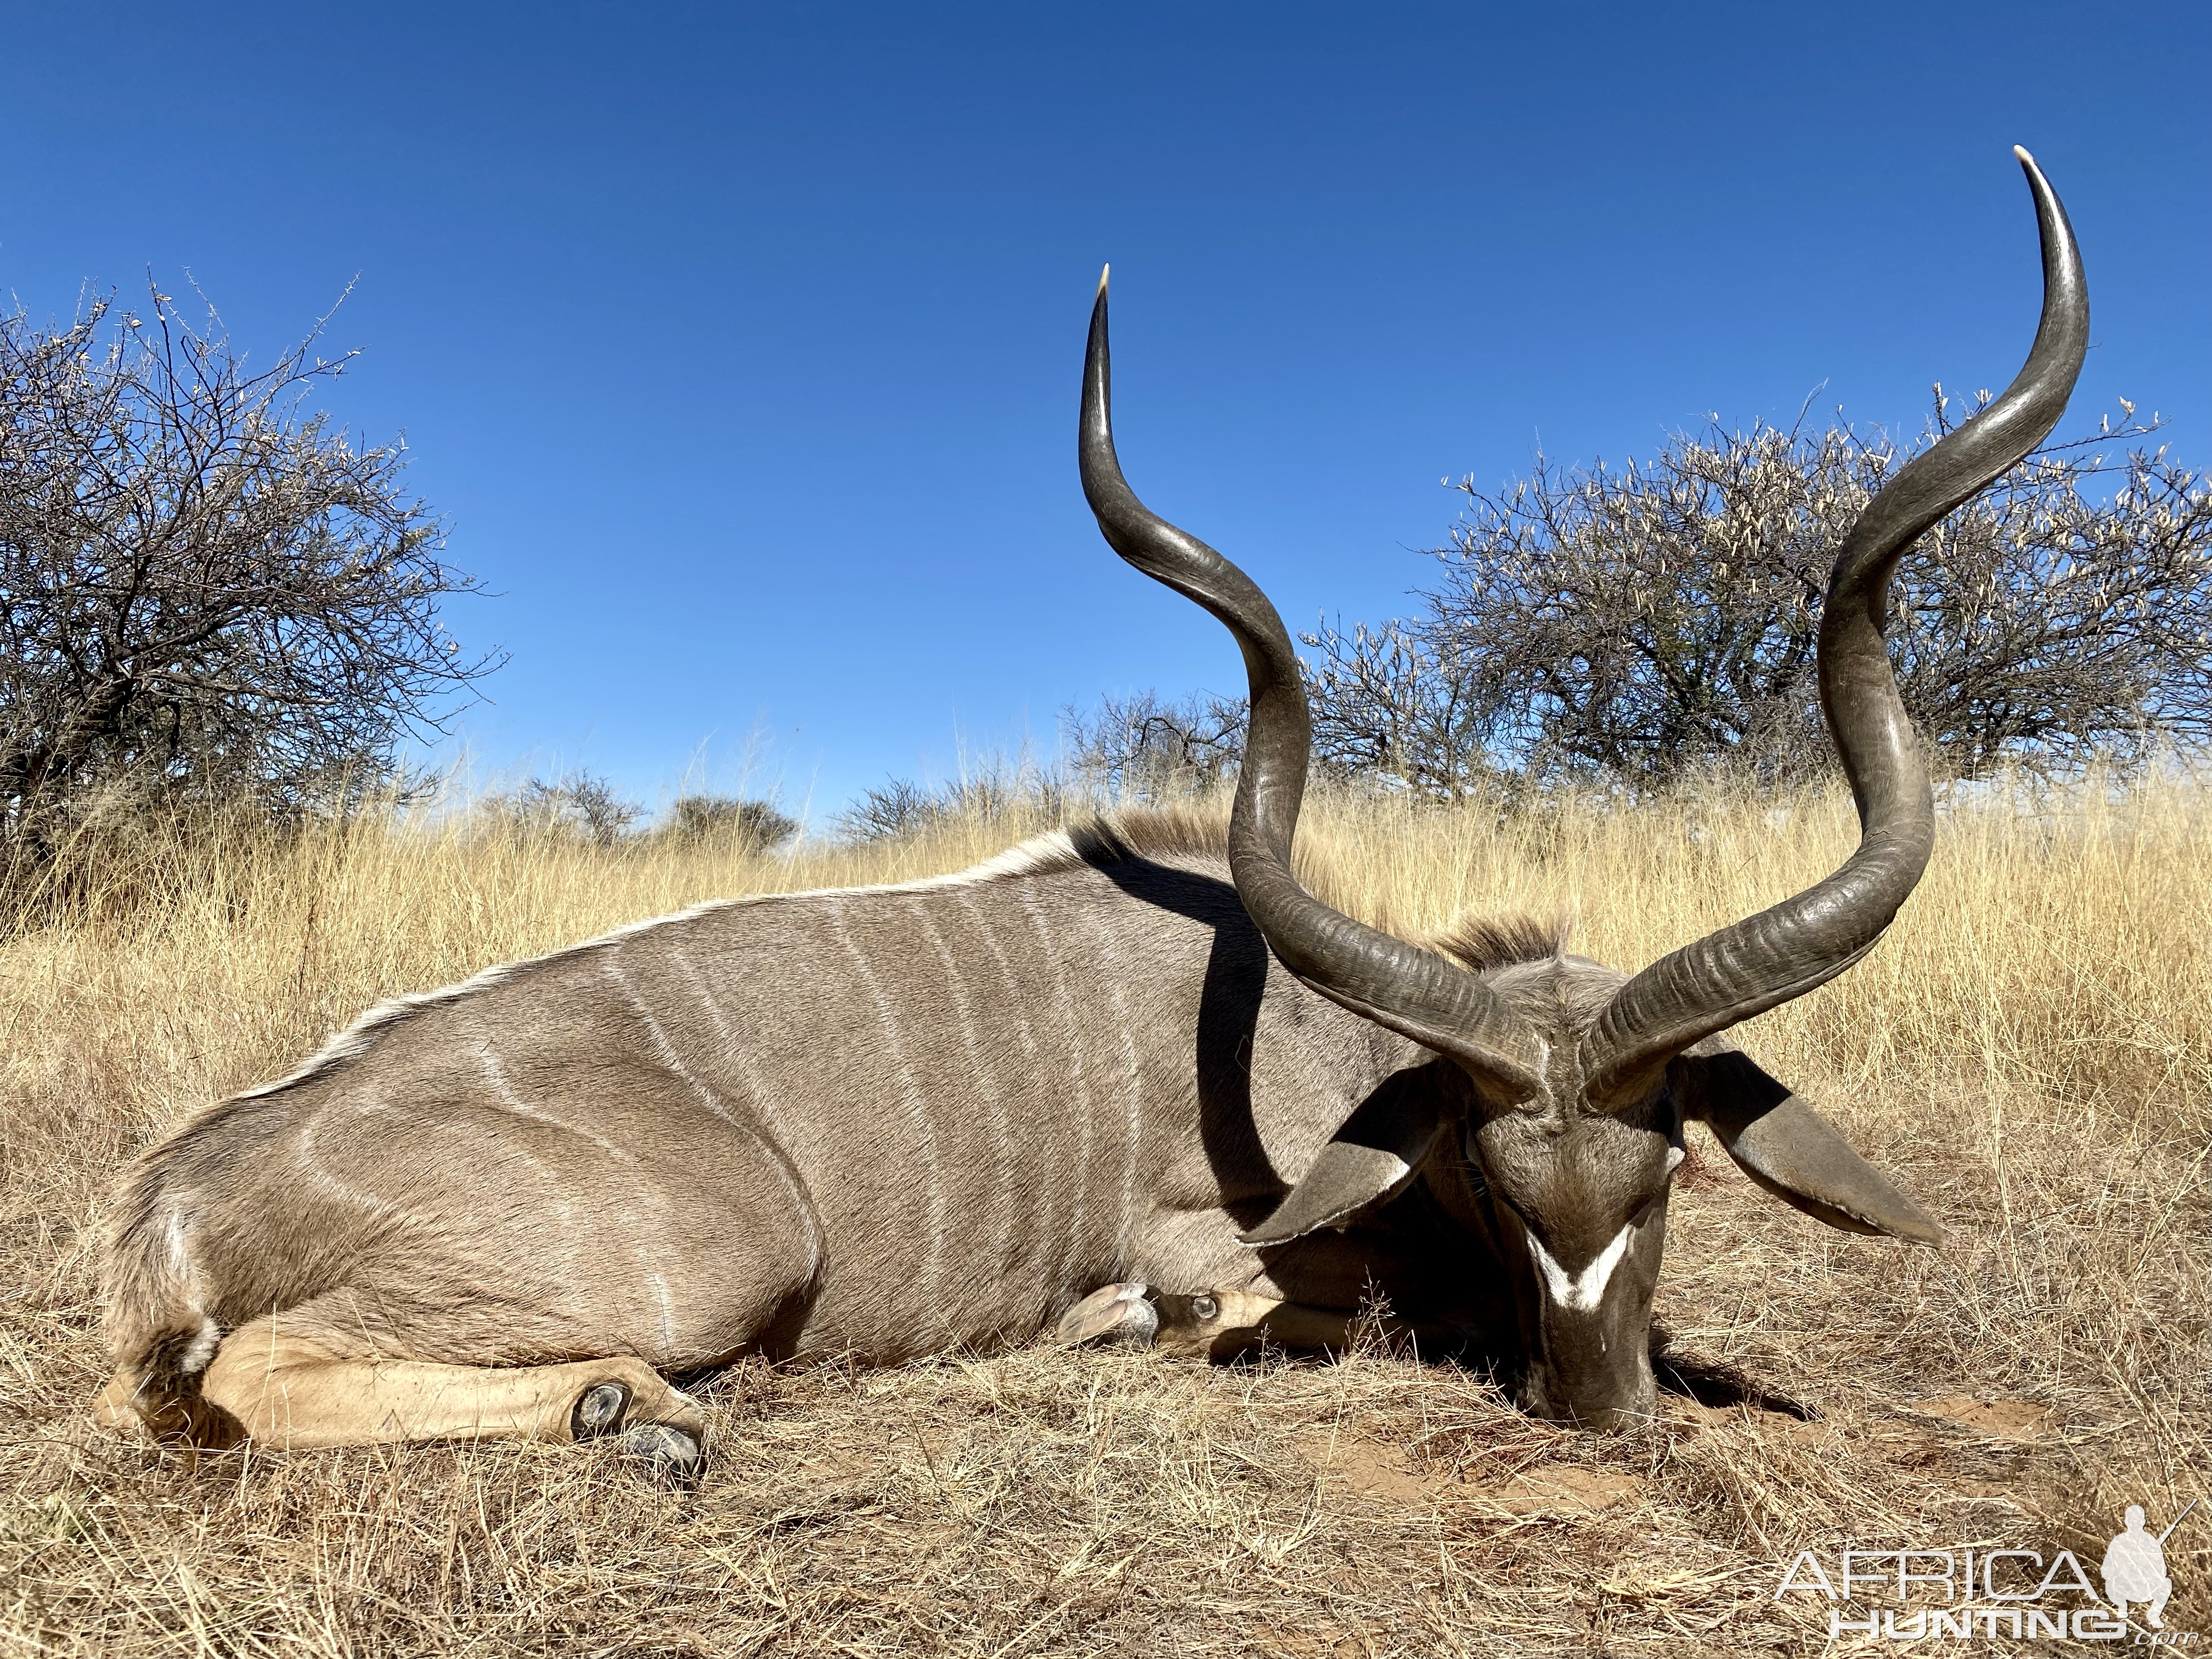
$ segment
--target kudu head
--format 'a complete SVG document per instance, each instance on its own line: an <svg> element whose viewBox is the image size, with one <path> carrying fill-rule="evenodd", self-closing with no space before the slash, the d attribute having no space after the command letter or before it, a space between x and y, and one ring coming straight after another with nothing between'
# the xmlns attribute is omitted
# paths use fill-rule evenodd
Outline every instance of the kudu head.
<svg viewBox="0 0 2212 1659"><path fill-rule="evenodd" d="M1927 1213L1848 1146L1816 1112L1723 1040L1730 1026L1823 985L1870 951L1919 878L1933 847L1934 814L1927 764L1897 690L1882 633L1892 571L1921 534L2030 453L2057 422L2083 361L2088 325L2085 278L2064 209L2027 151L2018 150L2038 214L2045 289L2040 324L2026 365L2000 398L1899 471L1864 508L1838 552L1820 623L1817 675L1825 717L1855 793L1862 841L1842 867L1803 892L1676 951L1632 976L1569 957L1480 974L1324 907L1292 878L1290 854L1308 769L1311 726L1297 659L1276 609L1239 568L1143 507L1121 476L1110 430L1107 287L1102 276L1091 325L1079 437L1082 484L1106 540L1123 559L1216 615L1240 645L1249 677L1250 723L1229 835L1229 860L1242 902L1279 961L1312 990L1440 1055L1455 1086L1382 1090L1351 1118L1248 1243L1275 1246L1345 1220L1428 1168L1494 1246L1516 1284L1526 1354L1521 1402L1534 1414L1602 1428L1650 1413L1654 1400L1648 1328L1672 1178L1686 1120L1702 1120L1757 1185L1835 1228L1934 1243L1943 1235Z"/></svg>

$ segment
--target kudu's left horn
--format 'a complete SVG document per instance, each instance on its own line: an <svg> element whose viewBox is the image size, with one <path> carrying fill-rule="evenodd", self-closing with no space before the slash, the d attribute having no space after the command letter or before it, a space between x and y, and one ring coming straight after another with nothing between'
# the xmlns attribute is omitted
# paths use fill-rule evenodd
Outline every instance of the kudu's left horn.
<svg viewBox="0 0 2212 1659"><path fill-rule="evenodd" d="M1534 1036L1482 981L1444 958L1346 917L1308 894L1291 875L1291 850L1308 773L1311 726L1297 658L1276 609L1245 573L1210 547L1151 513L1129 488L1118 465L1111 431L1107 281L1102 274L1091 317L1084 377L1079 452L1084 491L1106 540L1130 564L1208 610L1231 630L1246 660L1251 704L1244 760L1234 799L1228 845L1232 876L1244 907L1280 962L1316 993L1457 1062L1486 1093L1505 1105L1526 1100L1541 1088L1540 1061Z"/></svg>
<svg viewBox="0 0 2212 1659"><path fill-rule="evenodd" d="M1920 878L1933 848L1934 815L1928 765L1896 688L1883 634L1890 579L1900 557L1936 523L2022 459L2050 433L2063 410L2084 360L2089 329L2086 277L2064 208L2027 151L2014 148L2032 191L2039 228L2045 295L2039 329L2025 365L2001 398L1902 469L1869 502L1844 540L1826 599L1818 645L1818 678L1824 714L1852 787L1863 830L1860 846L1838 871L1793 897L1669 954L1638 974L1621 988L1584 1038L1585 1097L1608 1110L1640 1098L1669 1060L1708 1036L1810 991L1848 968L1875 944Z"/></svg>

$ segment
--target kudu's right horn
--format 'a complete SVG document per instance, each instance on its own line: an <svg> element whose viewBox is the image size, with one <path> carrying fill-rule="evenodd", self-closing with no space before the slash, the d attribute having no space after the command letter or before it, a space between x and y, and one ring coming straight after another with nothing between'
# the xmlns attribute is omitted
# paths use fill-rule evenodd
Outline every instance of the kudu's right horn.
<svg viewBox="0 0 2212 1659"><path fill-rule="evenodd" d="M1934 816L1928 765L1896 688L1883 632L1891 576L1899 559L1930 526L2019 462L2050 433L2064 409L2085 357L2089 325L2086 277L2065 210L2030 155L2016 147L2033 199L2039 230L2045 295L2038 332L2025 365L2001 398L1899 471L1863 509L1839 550L1824 606L1818 646L1818 678L1824 714L1852 787L1863 830L1859 847L1836 872L1786 901L1681 948L1642 970L1622 988L1583 1039L1585 1097L1603 1110L1639 1099L1669 1060L1704 1038L1811 990L1846 969L1874 945L1919 879L1933 848Z"/></svg>
<svg viewBox="0 0 2212 1659"><path fill-rule="evenodd" d="M1210 547L1151 513L1131 490L1119 467L1111 432L1107 280L1102 273L1091 322L1083 385L1079 453L1084 491L1106 540L1130 564L1206 608L1229 629L1245 657L1251 701L1246 751L1234 799L1227 853L1238 896L1273 952L1290 971L1322 996L1458 1062L1486 1094L1504 1105L1525 1101L1542 1089L1541 1060L1535 1037L1481 980L1439 956L1344 916L1307 893L1291 874L1291 851L1308 771L1312 728L1297 658L1276 609L1245 573Z"/></svg>

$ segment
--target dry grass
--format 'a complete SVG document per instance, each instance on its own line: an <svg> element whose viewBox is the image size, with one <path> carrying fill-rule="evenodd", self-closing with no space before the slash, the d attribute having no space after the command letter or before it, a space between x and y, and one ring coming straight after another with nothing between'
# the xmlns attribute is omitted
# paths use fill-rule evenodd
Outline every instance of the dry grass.
<svg viewBox="0 0 2212 1659"><path fill-rule="evenodd" d="M7 1263L0 1296L0 1652L33 1653L727 1655L1140 1651L1153 1655L1820 1650L1826 1604L1771 1598L1781 1564L1802 1549L2006 1545L2098 1555L2129 1501L2163 1524L2212 1474L2207 1146L2212 1143L2212 800L2168 786L1951 814L1933 872L1887 944L1842 981L1747 1029L1769 1066L1824 1104L1954 1230L1939 1252L1844 1238L1764 1200L1709 1149L1680 1196L1659 1309L1685 1388L1650 1430L1600 1440L1529 1423L1476 1376L1382 1356L1213 1369L1040 1350L876 1373L741 1368L707 1385L716 1440L707 1489L682 1503L643 1490L598 1451L529 1447L392 1449L179 1461L87 1431L82 1406L104 1372L93 1299L104 1197L122 1161L199 1103L271 1076L367 1003L715 894L896 878L955 867L1011 840L1006 824L963 825L928 844L870 854L817 848L789 862L665 848L647 857L362 823L278 848L243 833L138 848L103 873L106 895L0 941L0 1133L5 1133ZM1310 821L1340 902L1406 927L1437 925L1462 905L1578 912L1580 948L1631 966L1811 879L1850 844L1848 804L1816 799L1779 823L1725 804L1618 814L1567 807L1540 823L1324 801ZM2173 1628L2212 1628L2212 1519L2202 1509L2169 1540Z"/></svg>

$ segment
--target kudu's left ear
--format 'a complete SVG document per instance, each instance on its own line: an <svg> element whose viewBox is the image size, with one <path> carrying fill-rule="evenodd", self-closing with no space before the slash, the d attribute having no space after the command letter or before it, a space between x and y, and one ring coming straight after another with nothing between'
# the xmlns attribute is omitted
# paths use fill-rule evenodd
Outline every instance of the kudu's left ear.
<svg viewBox="0 0 2212 1659"><path fill-rule="evenodd" d="M1322 1148L1306 1173L1261 1224L1238 1237L1254 1248L1279 1244L1340 1222L1364 1207L1395 1193L1407 1182L1437 1142L1443 1123L1436 1091L1401 1072L1369 1096Z"/></svg>
<svg viewBox="0 0 2212 1659"><path fill-rule="evenodd" d="M1668 1064L1668 1081L1685 1116L1704 1120L1753 1182L1800 1210L1839 1230L1863 1234L1886 1235L1933 1244L1944 1239L1943 1230L1917 1203L1856 1153L1816 1111L1740 1052L1710 1039Z"/></svg>

